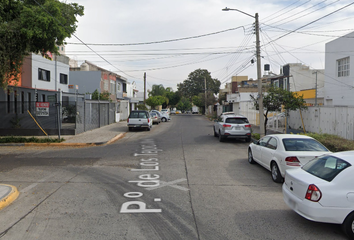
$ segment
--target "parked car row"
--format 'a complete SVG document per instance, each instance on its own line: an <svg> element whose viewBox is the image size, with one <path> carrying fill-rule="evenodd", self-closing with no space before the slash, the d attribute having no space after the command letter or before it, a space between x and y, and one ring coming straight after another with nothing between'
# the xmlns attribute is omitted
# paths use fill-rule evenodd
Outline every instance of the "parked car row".
<svg viewBox="0 0 354 240"><path fill-rule="evenodd" d="M160 112L156 110L152 110L151 112L144 110L135 110L131 111L129 116L127 120L127 125L130 132L134 129L145 129L148 131L150 131L154 123L158 125L161 122L166 122L170 120L169 111L162 111Z"/></svg>
<svg viewBox="0 0 354 240"><path fill-rule="evenodd" d="M265 136L249 145L248 150L248 163L253 164L257 163L271 172L272 181L279 183L283 183L282 187L283 197L286 204L294 211L303 217L312 221L336 224L341 224L343 231L350 239L354 239L354 151L350 151L333 153L318 141L308 136L303 135L285 134L273 134ZM251 127L246 117L230 112L224 112L214 123L213 128L214 136L219 138L220 143L227 138L245 139L247 142L251 140ZM279 115L274 121L278 121L283 116Z"/></svg>

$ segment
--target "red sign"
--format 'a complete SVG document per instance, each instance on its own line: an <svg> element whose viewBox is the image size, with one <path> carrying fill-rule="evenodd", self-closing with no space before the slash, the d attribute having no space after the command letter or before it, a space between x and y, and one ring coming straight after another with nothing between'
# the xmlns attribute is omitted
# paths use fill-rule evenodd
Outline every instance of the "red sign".
<svg viewBox="0 0 354 240"><path fill-rule="evenodd" d="M50 106L49 102L36 102L36 115L39 116L49 116L49 106Z"/></svg>
<svg viewBox="0 0 354 240"><path fill-rule="evenodd" d="M43 108L49 108L50 104L49 106L49 102L36 102L36 107Z"/></svg>

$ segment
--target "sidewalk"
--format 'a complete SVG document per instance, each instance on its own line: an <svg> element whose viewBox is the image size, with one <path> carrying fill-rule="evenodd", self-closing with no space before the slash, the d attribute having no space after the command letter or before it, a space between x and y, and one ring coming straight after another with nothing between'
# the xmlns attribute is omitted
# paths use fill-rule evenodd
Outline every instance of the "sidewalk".
<svg viewBox="0 0 354 240"><path fill-rule="evenodd" d="M96 129L89 131L76 135L64 135L60 137L66 140L61 143L24 143L4 144L0 144L0 148L8 146L71 146L95 146L109 144L114 142L124 137L128 129L126 121L115 123ZM10 204L18 197L19 193L16 187L14 186L4 184L0 184L0 210ZM56 136L49 136L52 138L58 138L57 134Z"/></svg>
<svg viewBox="0 0 354 240"><path fill-rule="evenodd" d="M126 121L120 121L122 122L115 123L99 128L75 135L61 135L60 138L66 140L60 143L10 143L0 144L0 147L5 146L79 146L102 145L111 143L123 137L128 130ZM49 138L58 139L58 135L53 135Z"/></svg>

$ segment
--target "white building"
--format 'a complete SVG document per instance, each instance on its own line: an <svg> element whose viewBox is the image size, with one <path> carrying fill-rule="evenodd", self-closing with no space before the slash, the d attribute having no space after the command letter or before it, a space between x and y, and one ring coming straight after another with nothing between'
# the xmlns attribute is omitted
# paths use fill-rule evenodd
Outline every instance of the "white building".
<svg viewBox="0 0 354 240"><path fill-rule="evenodd" d="M354 65L354 32L346 35L332 41L326 44L325 53L326 53L325 60L325 92L324 90L325 105L330 106L354 106L354 77L353 73Z"/></svg>

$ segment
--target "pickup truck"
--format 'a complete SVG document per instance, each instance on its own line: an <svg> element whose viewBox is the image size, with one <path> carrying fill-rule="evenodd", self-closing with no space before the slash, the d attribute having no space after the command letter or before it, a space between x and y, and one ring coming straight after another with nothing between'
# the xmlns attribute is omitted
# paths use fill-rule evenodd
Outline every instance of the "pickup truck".
<svg viewBox="0 0 354 240"><path fill-rule="evenodd" d="M148 111L140 110L132 110L127 120L127 124L129 129L129 131L131 131L135 128L144 128L150 131L152 127L152 119Z"/></svg>

